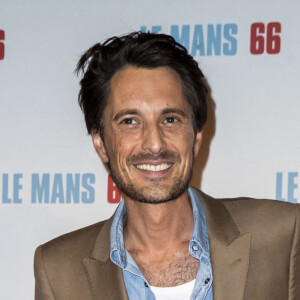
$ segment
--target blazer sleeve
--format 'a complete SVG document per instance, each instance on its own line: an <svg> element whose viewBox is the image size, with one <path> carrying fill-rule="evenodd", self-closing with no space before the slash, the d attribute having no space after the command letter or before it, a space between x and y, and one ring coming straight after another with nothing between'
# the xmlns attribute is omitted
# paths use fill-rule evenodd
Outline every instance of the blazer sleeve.
<svg viewBox="0 0 300 300"><path fill-rule="evenodd" d="M289 300L295 300L300 299L300 205L298 204L294 206L296 207L295 211L296 216L295 219L295 226L292 247L290 257L290 262L289 283Z"/></svg>
<svg viewBox="0 0 300 300"><path fill-rule="evenodd" d="M35 300L54 300L55 298L47 277L47 275L44 267L42 250L42 246L39 246L36 250L34 260L34 264L35 286Z"/></svg>

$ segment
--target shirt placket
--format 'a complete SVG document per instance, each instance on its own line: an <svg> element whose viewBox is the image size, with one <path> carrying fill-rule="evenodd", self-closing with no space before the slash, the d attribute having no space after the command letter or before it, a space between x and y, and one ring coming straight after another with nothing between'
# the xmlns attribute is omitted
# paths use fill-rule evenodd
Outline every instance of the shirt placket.
<svg viewBox="0 0 300 300"><path fill-rule="evenodd" d="M196 277L195 285L190 299L193 300L202 300L206 299L206 297L212 284L212 272L209 258L201 247L198 241L192 240L190 243L190 254L195 258L199 260L200 260L200 266L198 271Z"/></svg>
<svg viewBox="0 0 300 300"><path fill-rule="evenodd" d="M126 266L123 270L123 272L127 272L127 274L126 279L128 275L129 276L132 283L134 283L136 297L139 297L135 299L148 300L155 300L155 297L152 291L148 282L140 271L136 264L133 260L129 253L126 251L127 262Z"/></svg>

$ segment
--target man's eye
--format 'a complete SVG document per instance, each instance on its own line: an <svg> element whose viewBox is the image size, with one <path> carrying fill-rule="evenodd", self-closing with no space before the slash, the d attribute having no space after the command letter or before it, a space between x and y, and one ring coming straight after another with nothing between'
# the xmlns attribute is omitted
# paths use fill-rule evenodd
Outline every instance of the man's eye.
<svg viewBox="0 0 300 300"><path fill-rule="evenodd" d="M167 117L164 121L164 123L174 123L178 122L178 119L174 117Z"/></svg>
<svg viewBox="0 0 300 300"><path fill-rule="evenodd" d="M137 124L137 123L134 119L130 118L127 118L123 120L119 123L123 124L132 125L133 124Z"/></svg>

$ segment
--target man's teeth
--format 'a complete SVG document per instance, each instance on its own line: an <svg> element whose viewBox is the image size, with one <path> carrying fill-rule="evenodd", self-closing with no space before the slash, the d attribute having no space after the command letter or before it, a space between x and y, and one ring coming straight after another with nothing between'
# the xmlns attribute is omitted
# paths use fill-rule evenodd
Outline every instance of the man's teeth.
<svg viewBox="0 0 300 300"><path fill-rule="evenodd" d="M170 168L171 164L165 163L158 165L143 164L139 164L136 166L138 169L150 171L162 171L167 169Z"/></svg>

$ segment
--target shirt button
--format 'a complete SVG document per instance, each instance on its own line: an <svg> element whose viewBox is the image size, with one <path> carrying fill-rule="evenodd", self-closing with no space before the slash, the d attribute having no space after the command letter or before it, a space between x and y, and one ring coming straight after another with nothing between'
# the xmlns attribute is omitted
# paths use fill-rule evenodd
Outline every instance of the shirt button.
<svg viewBox="0 0 300 300"><path fill-rule="evenodd" d="M211 278L206 278L208 279L205 279L204 283L207 284L209 283L210 279Z"/></svg>
<svg viewBox="0 0 300 300"><path fill-rule="evenodd" d="M195 245L193 245L192 248L194 251L198 251L200 249Z"/></svg>
<svg viewBox="0 0 300 300"><path fill-rule="evenodd" d="M148 285L145 281L144 283L144 287L148 288Z"/></svg>

